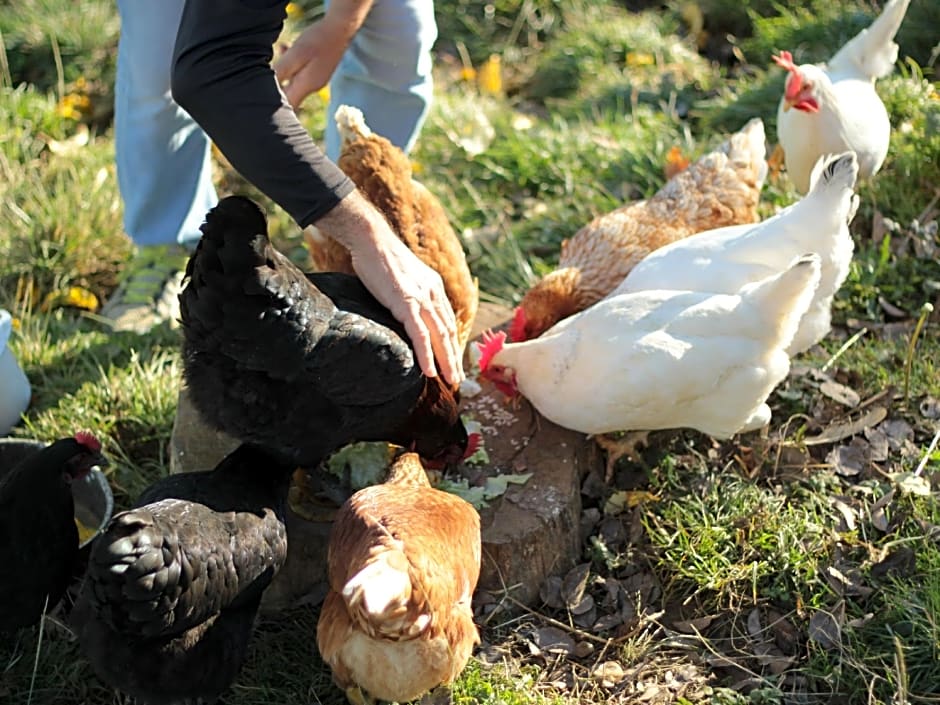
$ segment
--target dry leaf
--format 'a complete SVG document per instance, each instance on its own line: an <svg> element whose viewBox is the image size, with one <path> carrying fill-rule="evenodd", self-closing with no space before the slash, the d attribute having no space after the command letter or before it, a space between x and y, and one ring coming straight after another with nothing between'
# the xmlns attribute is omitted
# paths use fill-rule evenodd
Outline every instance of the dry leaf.
<svg viewBox="0 0 940 705"><path fill-rule="evenodd" d="M826 463L831 465L836 473L843 476L856 476L870 465L870 453L869 444L863 439L855 437L850 444L833 448L826 456Z"/></svg>
<svg viewBox="0 0 940 705"><path fill-rule="evenodd" d="M604 687L612 687L621 681L625 677L625 672L621 664L615 661L606 661L595 667L592 672L592 677Z"/></svg>
<svg viewBox="0 0 940 705"><path fill-rule="evenodd" d="M715 619L715 615L707 615L702 617L690 620L685 620L673 622L673 627L678 631L687 634L696 634L707 628Z"/></svg>
<svg viewBox="0 0 940 705"><path fill-rule="evenodd" d="M870 445L870 452L871 460L875 462L883 462L887 460L888 456L889 446L887 434L879 427L873 428L865 429L864 434Z"/></svg>
<svg viewBox="0 0 940 705"><path fill-rule="evenodd" d="M590 573L590 563L583 563L570 570L563 579L561 590L561 595L564 602L569 609L579 604L582 600Z"/></svg>
<svg viewBox="0 0 940 705"><path fill-rule="evenodd" d="M831 399L850 408L856 407L860 402L860 398L859 394L847 386L831 380L827 380L822 383L819 388L820 392Z"/></svg>
<svg viewBox="0 0 940 705"><path fill-rule="evenodd" d="M871 567L870 573L873 578L880 578L889 575L895 575L899 577L909 577L913 571L915 567L916 558L915 553L910 547L904 546L900 546L895 548L883 559Z"/></svg>
<svg viewBox="0 0 940 705"><path fill-rule="evenodd" d="M888 520L885 511L885 507L889 505L893 500L895 493L894 489L891 489L883 496L873 504L870 511L871 523L875 528L883 532L888 532Z"/></svg>
<svg viewBox="0 0 940 705"><path fill-rule="evenodd" d="M841 532L852 532L857 528L856 513L854 509L838 498L830 498L831 505L840 512L842 519L842 525L837 529Z"/></svg>
<svg viewBox="0 0 940 705"><path fill-rule="evenodd" d="M848 569L844 572L832 565L827 568L826 577L828 582L836 591L844 596L854 596L869 597L873 591L871 588L860 584L861 575L857 569Z"/></svg>
<svg viewBox="0 0 940 705"><path fill-rule="evenodd" d="M747 629L748 633L752 638L756 639L760 637L763 631L760 608L755 608L750 611L747 620Z"/></svg>
<svg viewBox="0 0 940 705"><path fill-rule="evenodd" d="M844 602L840 601L833 612L819 611L814 612L810 619L809 628L809 638L829 650L835 650L841 648L842 642L841 625L844 620Z"/></svg>
<svg viewBox="0 0 940 705"><path fill-rule="evenodd" d="M901 473L893 476L894 481L903 493L926 497L931 495L931 488L929 480L923 476L912 473Z"/></svg>
<svg viewBox="0 0 940 705"><path fill-rule="evenodd" d="M604 505L604 513L608 515L615 515L621 513L626 509L635 507L644 502L655 502L660 500L659 496L651 492L639 490L637 491L629 491L625 490L615 492L608 498Z"/></svg>
<svg viewBox="0 0 940 705"><path fill-rule="evenodd" d="M831 425L815 436L804 438L804 444L809 446L835 442L854 435L883 421L887 416L887 410L880 406L874 406L857 419Z"/></svg>
<svg viewBox="0 0 940 705"><path fill-rule="evenodd" d="M881 424L880 428L886 434L890 448L895 451L902 450L906 444L912 441L914 437L914 433L913 429L909 423L902 419L890 419Z"/></svg>
<svg viewBox="0 0 940 705"><path fill-rule="evenodd" d="M671 179L677 174L685 170L689 166L690 161L682 152L678 146L673 146L666 155L666 160L664 168L664 175L667 180Z"/></svg>
<svg viewBox="0 0 940 705"><path fill-rule="evenodd" d="M562 579L558 576L549 576L543 583L540 589L540 598L545 605L553 609L561 609L564 605L561 596Z"/></svg>
<svg viewBox="0 0 940 705"><path fill-rule="evenodd" d="M541 651L556 654L560 654L569 655L575 653L576 648L573 639L565 632L558 628L550 626L546 626L538 629L534 634L534 640L535 644Z"/></svg>

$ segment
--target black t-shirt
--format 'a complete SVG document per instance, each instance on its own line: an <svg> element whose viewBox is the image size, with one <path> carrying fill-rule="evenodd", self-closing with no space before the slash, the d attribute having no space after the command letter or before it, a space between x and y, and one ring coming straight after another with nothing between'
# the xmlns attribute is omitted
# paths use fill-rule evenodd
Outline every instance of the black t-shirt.
<svg viewBox="0 0 940 705"><path fill-rule="evenodd" d="M274 43L282 30L287 2L264 0L186 0L177 37L172 70L172 90L174 98L203 128L238 172L287 211L302 226L307 226L328 212L355 187L352 181L321 152L297 118L278 85L271 64Z"/></svg>

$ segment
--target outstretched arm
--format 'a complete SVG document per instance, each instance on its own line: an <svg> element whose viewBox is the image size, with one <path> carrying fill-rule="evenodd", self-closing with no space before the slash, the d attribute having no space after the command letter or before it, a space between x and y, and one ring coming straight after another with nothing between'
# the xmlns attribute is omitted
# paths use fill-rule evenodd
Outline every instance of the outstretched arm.
<svg viewBox="0 0 940 705"><path fill-rule="evenodd" d="M271 65L272 48L282 28L286 3L261 0L187 0L178 32L172 74L173 97L203 127L238 172L285 209L302 226L322 222L322 226L350 250L355 270L371 293L405 325L424 373L435 377L439 365L445 379L453 384L462 377L454 314L446 297L440 276L419 260L398 238L378 211L356 192L353 183L318 148L299 121L280 88Z"/></svg>

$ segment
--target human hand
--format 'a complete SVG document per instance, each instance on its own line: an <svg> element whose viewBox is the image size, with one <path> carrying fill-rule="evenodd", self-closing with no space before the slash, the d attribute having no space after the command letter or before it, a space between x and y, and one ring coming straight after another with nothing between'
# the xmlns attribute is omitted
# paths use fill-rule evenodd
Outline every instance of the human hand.
<svg viewBox="0 0 940 705"><path fill-rule="evenodd" d="M275 73L291 106L296 109L308 95L321 89L327 85L348 45L365 20L372 5L372 0L332 0L323 18L307 27L292 45L274 62Z"/></svg>
<svg viewBox="0 0 940 705"><path fill-rule="evenodd" d="M449 384L457 385L464 377L457 335L456 319L439 274L424 263L389 229L390 236L373 248L371 240L362 247L351 249L352 264L357 274L376 299L388 308L395 318L403 323L414 348L418 362L425 375L432 377L437 375L437 363L444 378Z"/></svg>
<svg viewBox="0 0 940 705"><path fill-rule="evenodd" d="M454 312L446 295L440 275L421 261L399 238L379 212L355 190L343 199L340 204L318 220L315 225L337 240L350 251L354 270L367 288L404 326L414 349L419 366L427 376L437 376L439 366L443 377L450 384L459 384L464 377Z"/></svg>
<svg viewBox="0 0 940 705"><path fill-rule="evenodd" d="M273 67L278 81L292 107L296 110L306 97L327 85L346 48L347 42L340 34L331 29L328 17L309 25L291 46L287 48L275 62Z"/></svg>

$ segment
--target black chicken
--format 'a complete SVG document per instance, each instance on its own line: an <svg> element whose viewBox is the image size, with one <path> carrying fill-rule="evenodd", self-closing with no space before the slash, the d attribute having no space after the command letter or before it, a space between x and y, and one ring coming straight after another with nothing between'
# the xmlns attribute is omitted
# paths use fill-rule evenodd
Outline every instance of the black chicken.
<svg viewBox="0 0 940 705"><path fill-rule="evenodd" d="M83 587L71 619L89 661L102 679L148 705L218 698L237 676L245 655L262 594L284 562L287 552L285 519L287 488L295 465L251 444L243 444L223 459L213 471L174 475L159 480L142 494L135 508L116 515L93 547Z"/></svg>
<svg viewBox="0 0 940 705"><path fill-rule="evenodd" d="M79 431L74 437L62 438L19 462L0 482L0 565L4 574L0 584L0 632L13 630L34 624L60 601L72 577L79 555L79 538L74 516L74 502L70 484L90 472L93 467L108 464L101 452L100 442L88 431Z"/></svg>
<svg viewBox="0 0 940 705"><path fill-rule="evenodd" d="M264 213L246 197L227 197L208 213L200 242L186 269L187 284L180 296L185 377L194 406L208 423L243 441L249 441L284 452L304 466L312 466L335 449L355 441L385 441L408 447L430 460L452 462L463 457L468 438L458 413L456 392L439 379L423 376L403 326L376 300L356 277L337 273L305 274L269 242Z"/></svg>

